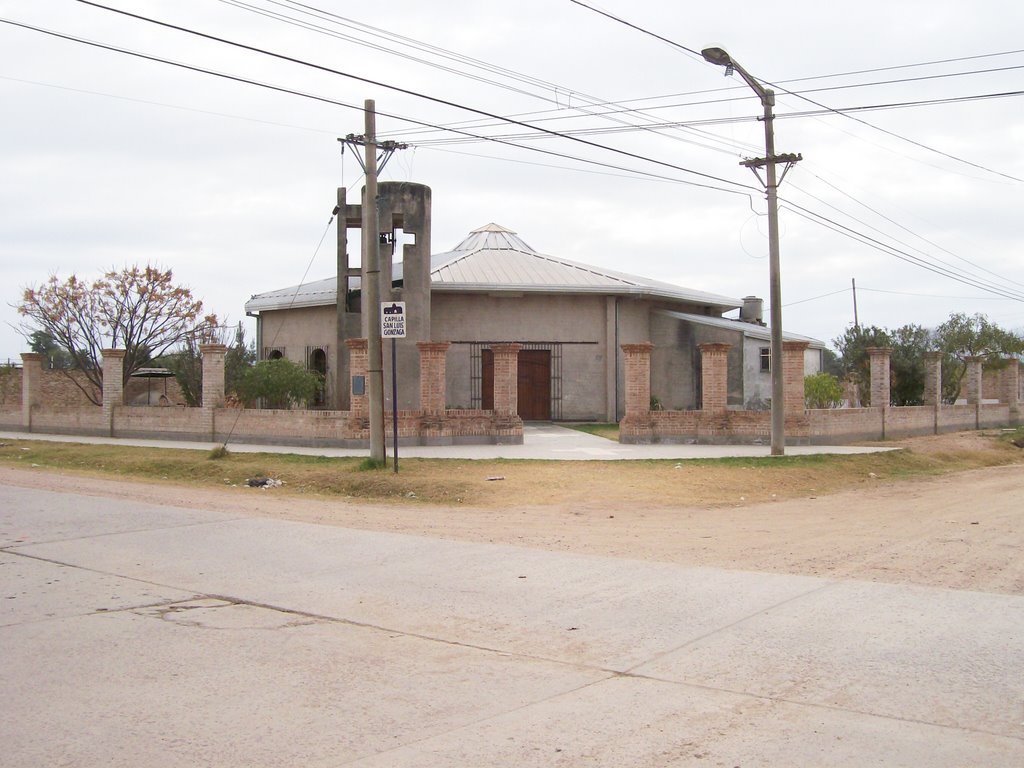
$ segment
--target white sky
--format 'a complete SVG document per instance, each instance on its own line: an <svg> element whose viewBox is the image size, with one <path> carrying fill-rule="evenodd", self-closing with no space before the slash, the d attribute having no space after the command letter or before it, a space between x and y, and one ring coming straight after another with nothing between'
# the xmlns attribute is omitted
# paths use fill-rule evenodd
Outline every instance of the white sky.
<svg viewBox="0 0 1024 768"><path fill-rule="evenodd" d="M150 62L0 23L0 266L0 362L25 351L14 308L23 289L51 275L93 277L109 266L151 262L167 267L213 311L236 323L251 294L334 274L334 227L314 259L339 186L361 187L360 169L351 156L341 158L336 137L363 131L362 112ZM804 154L781 186L784 328L830 342L854 321L850 279L856 278L860 322L893 328L911 322L933 327L954 312L983 312L1005 328L1024 328L1024 305L913 265L809 222L786 207L800 205L936 266L1024 297L1020 226L1024 195L1024 180L1024 98L1014 96L854 114L856 119L990 170L965 164L840 115L780 118L816 106L779 92L776 151ZM104 0L112 6L499 115L519 115L555 130L755 116L761 104L736 75L566 0L365 3L304 0L311 7L527 76L525 82L401 46L393 39L310 17L290 0ZM768 295L767 227L763 194L733 194L617 171L487 141L437 147L423 142L451 136L381 115L378 131L413 145L395 156L380 178L424 183L433 189L433 253L450 250L471 230L492 221L511 228L537 251L729 296ZM860 2L705 3L601 1L598 7L691 49L724 46L751 74L836 108L1024 91L1024 50L1024 20L1020 0ZM0 18L356 105L372 97L381 112L445 126L477 118L465 111L174 31L69 0L0 0ZM762 123L747 120L668 130L586 134L587 140L722 179L717 181L559 138L540 138L523 144L639 171L726 188L758 184L739 160L764 154ZM334 34L357 36L387 50L376 50L254 13L251 8L305 19ZM645 109L608 118L580 116L584 96ZM982 55L971 60L785 84L781 81ZM995 69L999 71L821 92L810 89ZM431 67L411 56L515 87L519 92ZM479 132L522 134L529 130L507 125Z"/></svg>

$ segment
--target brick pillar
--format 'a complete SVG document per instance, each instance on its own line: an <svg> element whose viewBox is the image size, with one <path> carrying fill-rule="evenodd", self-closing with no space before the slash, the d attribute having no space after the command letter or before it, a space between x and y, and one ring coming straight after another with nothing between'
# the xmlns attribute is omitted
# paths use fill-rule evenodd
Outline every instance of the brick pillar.
<svg viewBox="0 0 1024 768"><path fill-rule="evenodd" d="M109 433L112 437L114 433L114 408L123 405L124 399L124 392L123 381L125 350L121 349L101 349L103 373L102 405L104 419Z"/></svg>
<svg viewBox="0 0 1024 768"><path fill-rule="evenodd" d="M432 417L443 417L446 409L446 352L450 346L450 342L417 342L417 346L420 356L420 408L423 413Z"/></svg>
<svg viewBox="0 0 1024 768"><path fill-rule="evenodd" d="M937 406L941 404L941 391L942 383L941 374L943 353L934 351L924 352L925 381L924 404L928 406Z"/></svg>
<svg viewBox="0 0 1024 768"><path fill-rule="evenodd" d="M225 357L227 346L220 344L199 344L202 363L201 425L204 435L208 435L211 441L217 441L216 426L216 409L225 407Z"/></svg>
<svg viewBox="0 0 1024 768"><path fill-rule="evenodd" d="M494 412L496 416L510 418L517 417L518 405L518 354L522 345L514 344L492 344L493 362Z"/></svg>
<svg viewBox="0 0 1024 768"><path fill-rule="evenodd" d="M625 344L621 345L624 355L625 399L625 418L645 418L649 415L651 394L650 387L650 361L653 344L646 342L633 344Z"/></svg>
<svg viewBox="0 0 1024 768"><path fill-rule="evenodd" d="M1007 366L1001 373L1000 382L1001 386L1000 401L1009 405L1009 417L1011 426L1017 426L1020 422L1020 400L1019 396L1020 380L1020 363L1014 358L1007 360Z"/></svg>
<svg viewBox="0 0 1024 768"><path fill-rule="evenodd" d="M701 356L702 411L710 413L720 413L727 410L728 379L728 363L727 354L732 345L725 343L705 343L699 345Z"/></svg>
<svg viewBox="0 0 1024 768"><path fill-rule="evenodd" d="M1007 361L1006 367L1000 373L1000 390L998 394L1000 402L1013 406L1019 403L1019 372L1020 364L1014 357Z"/></svg>
<svg viewBox="0 0 1024 768"><path fill-rule="evenodd" d="M22 426L29 432L32 428L32 413L33 407L39 405L41 401L41 388L43 372L43 365L44 355L37 353L22 353Z"/></svg>
<svg viewBox="0 0 1024 768"><path fill-rule="evenodd" d="M353 382L360 376L363 383L363 395L356 394L356 387L351 385L350 410L350 421L355 422L362 422L368 418L368 383L367 379L368 365L368 340L364 338L347 339L345 343L349 350L349 370Z"/></svg>
<svg viewBox="0 0 1024 768"><path fill-rule="evenodd" d="M890 387L890 368L891 348L879 347L868 347L867 351L870 357L870 380L871 386L870 395L872 407L888 408L891 400Z"/></svg>
<svg viewBox="0 0 1024 768"><path fill-rule="evenodd" d="M225 358L227 347L222 344L200 344L199 348L202 359L202 407L210 409L223 407L225 402Z"/></svg>
<svg viewBox="0 0 1024 768"><path fill-rule="evenodd" d="M809 346L809 342L799 341L783 341L783 368L784 412L785 416L802 416L805 410L805 390L804 386L805 370L805 351Z"/></svg>
<svg viewBox="0 0 1024 768"><path fill-rule="evenodd" d="M978 356L965 357L966 369L964 376L964 387L966 391L967 404L980 404L983 396L982 391L982 366L985 358Z"/></svg>

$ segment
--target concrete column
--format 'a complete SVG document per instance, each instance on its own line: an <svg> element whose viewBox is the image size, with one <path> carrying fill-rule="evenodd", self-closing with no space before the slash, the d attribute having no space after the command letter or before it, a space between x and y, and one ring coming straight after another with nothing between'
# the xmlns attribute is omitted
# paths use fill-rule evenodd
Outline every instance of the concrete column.
<svg viewBox="0 0 1024 768"><path fill-rule="evenodd" d="M210 409L223 407L225 403L225 358L227 347L222 344L200 344L199 348L202 359L202 407Z"/></svg>
<svg viewBox="0 0 1024 768"><path fill-rule="evenodd" d="M963 387L968 404L980 404L983 396L982 391L982 369L984 358L980 356L972 356L965 358L966 368L963 381Z"/></svg>
<svg viewBox="0 0 1024 768"><path fill-rule="evenodd" d="M727 410L728 381L728 363L727 354L732 345L725 343L705 343L699 345L701 356L701 371L702 411L710 413L720 413Z"/></svg>
<svg viewBox="0 0 1024 768"><path fill-rule="evenodd" d="M809 346L809 342L799 341L784 341L783 347L784 412L786 416L801 416L805 410L805 389L804 385L805 371L805 351Z"/></svg>
<svg viewBox="0 0 1024 768"><path fill-rule="evenodd" d="M364 338L347 339L345 343L349 350L349 368L352 379L351 386L350 408L349 412L351 421L362 421L368 418L368 384L367 380L368 360L368 340ZM362 394L357 394L357 383L360 379L362 383Z"/></svg>
<svg viewBox="0 0 1024 768"><path fill-rule="evenodd" d="M943 353L934 351L924 352L925 381L924 404L930 406L937 406L941 404L941 394L942 380L941 376Z"/></svg>
<svg viewBox="0 0 1024 768"><path fill-rule="evenodd" d="M44 355L37 353L22 353L22 426L29 432L32 428L32 413L33 407L41 404L41 392Z"/></svg>
<svg viewBox="0 0 1024 768"><path fill-rule="evenodd" d="M493 362L494 411L496 416L507 418L518 416L518 354L522 345L514 344L492 344Z"/></svg>
<svg viewBox="0 0 1024 768"><path fill-rule="evenodd" d="M621 345L624 355L625 401L625 419L649 416L651 395L650 384L650 367L651 353L654 345L649 342Z"/></svg>
<svg viewBox="0 0 1024 768"><path fill-rule="evenodd" d="M114 431L114 409L124 404L124 390L123 381L125 350L121 349L101 349L103 372L102 404L104 420L107 426L108 433L113 437Z"/></svg>
<svg viewBox="0 0 1024 768"><path fill-rule="evenodd" d="M443 417L446 409L446 352L450 346L450 342L418 342L417 346L420 356L420 410L426 415L434 417Z"/></svg>
<svg viewBox="0 0 1024 768"><path fill-rule="evenodd" d="M872 407L888 408L891 400L890 383L890 368L891 348L879 347L868 347L867 351L870 357L870 381L871 385L870 394Z"/></svg>

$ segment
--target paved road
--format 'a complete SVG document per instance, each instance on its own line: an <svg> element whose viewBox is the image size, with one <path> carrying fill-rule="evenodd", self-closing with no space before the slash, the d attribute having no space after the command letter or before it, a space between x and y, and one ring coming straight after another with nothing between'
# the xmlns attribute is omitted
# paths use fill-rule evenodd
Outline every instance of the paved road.
<svg viewBox="0 0 1024 768"><path fill-rule="evenodd" d="M367 532L0 486L0 762L5 766L355 766L359 768L614 766L1004 766L1024 764L1024 597L699 568Z"/></svg>
<svg viewBox="0 0 1024 768"><path fill-rule="evenodd" d="M555 424L526 424L524 428L524 442L520 445L484 445L399 447L399 457L478 459L596 460L600 461L625 460L674 459L770 456L770 445L689 445L685 444L625 445ZM0 439L29 439L201 450L209 450L213 444L208 442L91 437L15 432L0 432ZM357 449L251 444L230 441L228 447L232 452L262 452L344 457L368 456L368 449ZM851 454L883 451L891 448L856 446L805 446L786 446L786 455L833 454ZM388 456L393 454L389 443Z"/></svg>

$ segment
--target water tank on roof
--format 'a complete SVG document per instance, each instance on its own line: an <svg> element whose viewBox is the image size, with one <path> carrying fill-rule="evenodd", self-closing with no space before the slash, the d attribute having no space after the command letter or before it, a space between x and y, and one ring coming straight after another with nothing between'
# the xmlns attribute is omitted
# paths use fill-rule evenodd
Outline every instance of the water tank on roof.
<svg viewBox="0 0 1024 768"><path fill-rule="evenodd" d="M755 296L748 296L743 298L743 305L740 311L740 320L746 322L762 325L765 324L763 319L764 305L763 299Z"/></svg>

